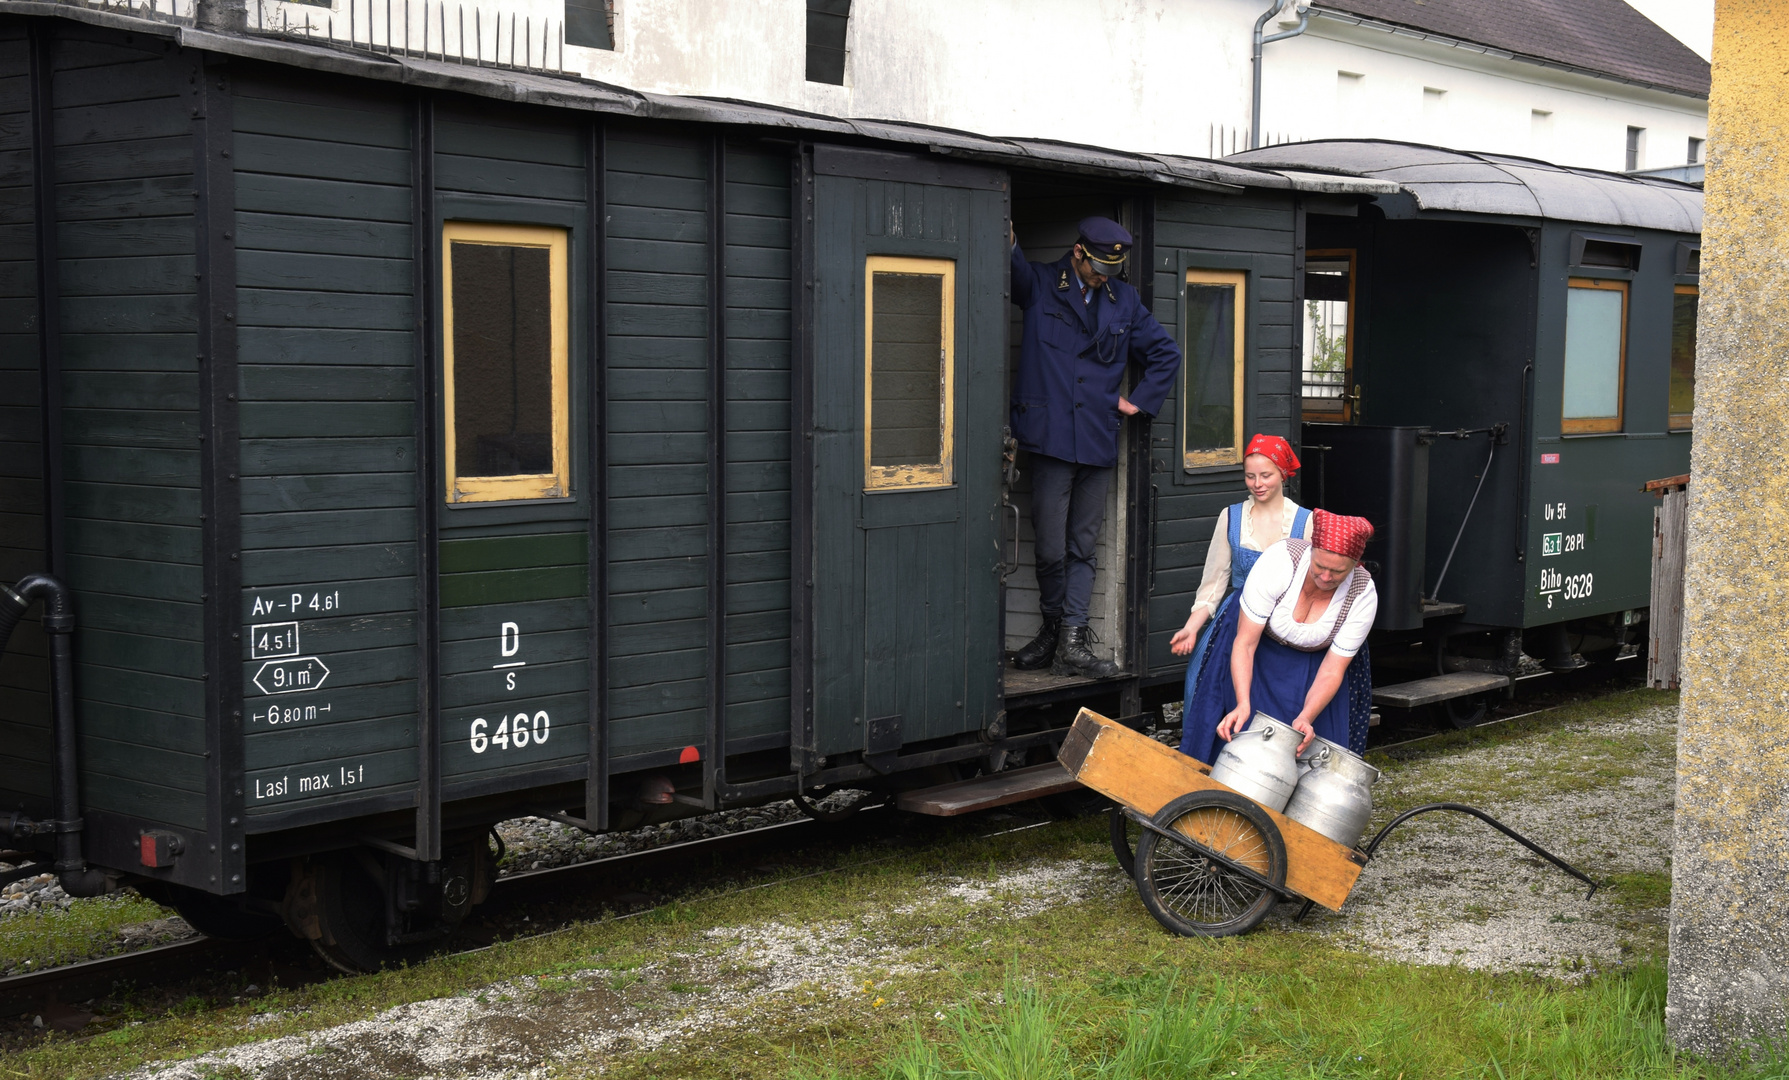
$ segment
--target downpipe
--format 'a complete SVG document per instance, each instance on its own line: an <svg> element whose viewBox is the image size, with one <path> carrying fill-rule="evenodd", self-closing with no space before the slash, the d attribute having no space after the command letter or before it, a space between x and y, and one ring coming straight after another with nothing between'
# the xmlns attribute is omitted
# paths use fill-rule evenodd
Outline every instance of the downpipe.
<svg viewBox="0 0 1789 1080"><path fill-rule="evenodd" d="M14 823L15 833L54 831L54 868L63 891L74 897L98 896L110 891L111 882L101 870L88 868L83 857L81 835L84 825L80 810L73 672L73 632L75 623L71 593L65 584L49 574L33 573L9 587L0 584L0 652L33 602L41 599L44 605L42 624L50 642L53 757L52 822L25 823L22 819Z"/></svg>
<svg viewBox="0 0 1789 1080"><path fill-rule="evenodd" d="M1271 0L1271 6L1257 18L1253 26L1251 63L1252 73L1252 89L1249 134L1249 149L1260 148L1263 74L1263 51L1266 44L1304 34L1309 24L1308 0ZM1287 6L1288 2L1295 2L1299 21L1292 29L1264 37L1263 33L1266 23Z"/></svg>

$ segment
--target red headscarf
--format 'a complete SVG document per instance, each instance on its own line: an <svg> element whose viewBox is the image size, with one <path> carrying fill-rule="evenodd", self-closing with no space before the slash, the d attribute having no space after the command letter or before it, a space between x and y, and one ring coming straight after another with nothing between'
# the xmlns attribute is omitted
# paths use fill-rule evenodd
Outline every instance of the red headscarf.
<svg viewBox="0 0 1789 1080"><path fill-rule="evenodd" d="M1312 512L1310 540L1315 547L1358 561L1362 557L1365 547L1374 535L1374 528L1366 518L1340 515L1319 509Z"/></svg>
<svg viewBox="0 0 1789 1080"><path fill-rule="evenodd" d="M1268 458L1281 471L1284 479L1290 479L1300 467L1300 463L1287 440L1278 436L1257 434L1251 438L1245 449L1245 457L1258 454Z"/></svg>

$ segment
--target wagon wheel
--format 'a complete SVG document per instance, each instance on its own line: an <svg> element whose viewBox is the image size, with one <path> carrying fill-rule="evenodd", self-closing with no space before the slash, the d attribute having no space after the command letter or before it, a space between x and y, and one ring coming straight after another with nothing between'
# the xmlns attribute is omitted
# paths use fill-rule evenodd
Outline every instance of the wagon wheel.
<svg viewBox="0 0 1789 1080"><path fill-rule="evenodd" d="M1122 808L1115 806L1109 812L1111 845L1118 864L1126 874L1134 876L1136 871L1135 849L1141 830Z"/></svg>
<svg viewBox="0 0 1789 1080"><path fill-rule="evenodd" d="M311 941L314 951L330 966L350 975L421 960L435 949L436 940L414 941L391 944L387 932L387 885L378 862L368 851L351 849L318 856L315 866L320 937Z"/></svg>
<svg viewBox="0 0 1789 1080"><path fill-rule="evenodd" d="M1153 819L1155 825L1190 837L1221 859L1246 868L1273 884L1274 889L1150 830L1143 831L1137 846L1135 878L1143 903L1163 926L1183 936L1227 936L1246 932L1259 925L1279 898L1277 888L1284 885L1287 855L1280 832L1257 803L1228 791L1201 791L1179 797L1162 808Z"/></svg>
<svg viewBox="0 0 1789 1080"><path fill-rule="evenodd" d="M1448 699L1442 703L1442 710L1446 720L1454 729L1467 729L1478 725L1485 719L1490 699L1490 694L1475 694L1464 697Z"/></svg>

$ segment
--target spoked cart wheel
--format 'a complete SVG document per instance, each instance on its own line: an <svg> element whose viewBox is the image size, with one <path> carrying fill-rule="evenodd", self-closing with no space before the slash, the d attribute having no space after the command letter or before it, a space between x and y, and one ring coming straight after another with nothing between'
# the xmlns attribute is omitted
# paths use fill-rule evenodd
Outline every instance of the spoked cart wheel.
<svg viewBox="0 0 1789 1080"><path fill-rule="evenodd" d="M1204 790L1177 797L1158 812L1137 843L1134 876L1143 904L1164 927L1183 936L1227 936L1247 932L1261 923L1278 900L1284 888L1287 858L1282 835L1263 809L1250 800L1233 792Z"/></svg>

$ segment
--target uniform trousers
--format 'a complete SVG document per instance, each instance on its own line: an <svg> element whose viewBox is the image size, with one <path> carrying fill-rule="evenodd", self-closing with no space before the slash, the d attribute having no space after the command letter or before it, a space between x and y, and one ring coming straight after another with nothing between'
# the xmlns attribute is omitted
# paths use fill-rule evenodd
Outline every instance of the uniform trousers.
<svg viewBox="0 0 1789 1080"><path fill-rule="evenodd" d="M1060 618L1066 626L1086 626L1096 567L1096 544L1103 522L1113 468L1079 464L1033 453L1030 458L1036 575L1041 595L1041 609L1045 619Z"/></svg>

